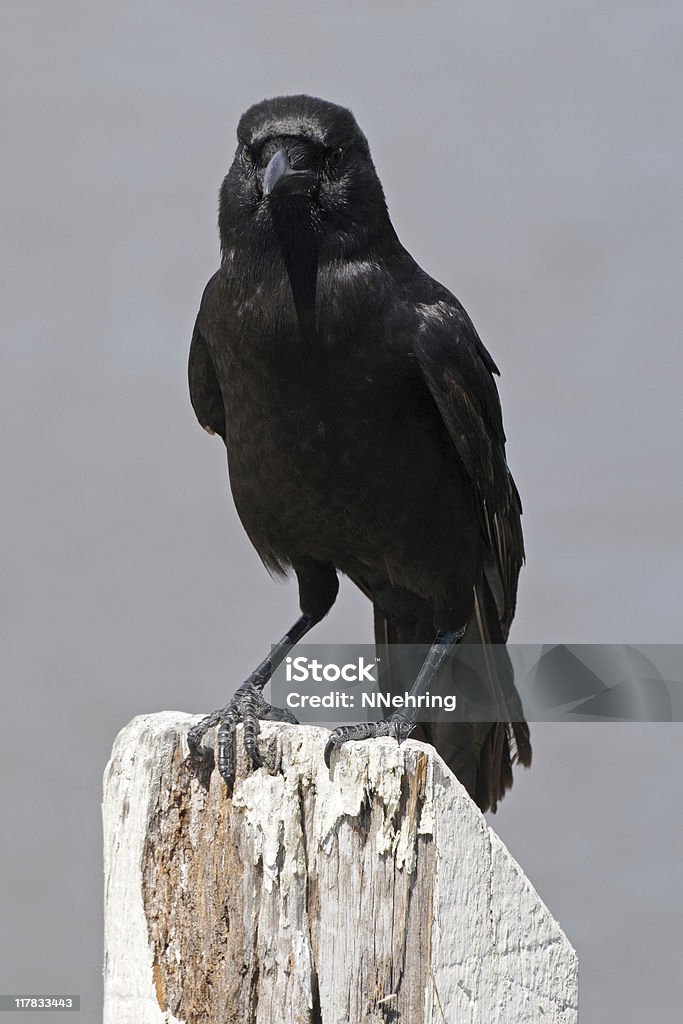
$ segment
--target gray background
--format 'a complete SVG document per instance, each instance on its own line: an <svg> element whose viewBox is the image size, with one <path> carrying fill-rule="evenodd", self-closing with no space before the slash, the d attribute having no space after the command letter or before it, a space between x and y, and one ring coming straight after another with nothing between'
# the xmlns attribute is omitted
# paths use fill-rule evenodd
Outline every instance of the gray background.
<svg viewBox="0 0 683 1024"><path fill-rule="evenodd" d="M523 495L528 554L513 637L517 642L677 642L683 578L680 380L680 233L681 9L675 2L366 3L30 3L2 3L2 369L2 717L0 747L3 816L0 989L81 992L83 1022L99 1018L101 942L100 780L114 735L134 714L169 708L206 712L219 704L296 614L296 589L271 583L240 529L227 489L224 450L195 423L186 392L185 368L190 333L204 283L217 265L216 191L234 151L234 127L242 110L265 95L304 90L351 106L368 136L399 235L422 265L459 294L499 364L511 463ZM521 775L493 823L566 930L582 957L582 1023L676 1020L683 997L680 940L683 907L680 726L536 726L534 768ZM315 642L370 640L370 608L347 586Z"/></svg>

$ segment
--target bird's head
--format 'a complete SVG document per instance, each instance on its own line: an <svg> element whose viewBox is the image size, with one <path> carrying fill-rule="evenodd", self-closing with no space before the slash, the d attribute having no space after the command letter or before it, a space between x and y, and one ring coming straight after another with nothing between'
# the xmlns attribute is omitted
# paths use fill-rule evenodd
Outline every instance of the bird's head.
<svg viewBox="0 0 683 1024"><path fill-rule="evenodd" d="M249 108L240 120L237 131L238 145L233 163L221 186L219 224L223 248L227 250L248 227L266 232L277 222L295 233L299 227L315 234L321 242L326 238L342 245L366 240L378 225L388 220L382 188L371 158L367 141L350 111L333 103L303 95L267 99Z"/></svg>

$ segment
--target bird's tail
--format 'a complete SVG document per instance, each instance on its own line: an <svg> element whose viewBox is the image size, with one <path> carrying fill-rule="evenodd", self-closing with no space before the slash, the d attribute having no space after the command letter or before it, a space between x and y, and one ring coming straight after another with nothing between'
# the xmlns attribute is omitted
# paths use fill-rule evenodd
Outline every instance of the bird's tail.
<svg viewBox="0 0 683 1024"><path fill-rule="evenodd" d="M498 802L512 785L514 763L530 766L532 754L528 727L514 682L513 668L505 646L496 606L487 578L484 574L475 591L474 611L461 644L476 645L476 689L472 684L473 676L469 658L455 662L455 674L444 681L444 674L430 688L431 693L454 691L466 721L419 722L411 737L431 743L461 782L482 811L495 810ZM395 644L420 644L421 648L410 670L413 675L417 673L424 648L434 641L433 622L420 622L409 630L401 629L385 617L375 604L375 639L380 659L380 686L387 692L395 691L397 678L406 678L405 659L399 666ZM476 707L479 703L490 717L495 717L496 721L477 721Z"/></svg>

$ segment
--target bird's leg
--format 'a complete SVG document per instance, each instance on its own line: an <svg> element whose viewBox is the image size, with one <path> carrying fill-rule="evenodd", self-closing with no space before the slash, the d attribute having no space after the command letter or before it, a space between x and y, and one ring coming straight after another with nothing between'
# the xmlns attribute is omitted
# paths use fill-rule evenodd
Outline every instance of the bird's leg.
<svg viewBox="0 0 683 1024"><path fill-rule="evenodd" d="M265 700L262 692L275 670L289 652L309 631L319 620L321 616L304 613L238 689L227 706L212 713L192 728L187 737L192 756L201 757L203 753L201 741L208 729L219 723L217 742L217 763L219 771L231 793L235 779L236 763L235 734L237 725L241 720L244 725L244 746L254 768L261 766L262 762L258 747L259 720L279 721L298 724L297 720L289 711L270 706Z"/></svg>
<svg viewBox="0 0 683 1024"><path fill-rule="evenodd" d="M330 768L332 752L350 740L355 741L384 736L394 737L399 743L404 741L417 725L418 711L416 706L395 712L382 721L337 727L331 734L325 748L324 756L327 767ZM410 691L410 697L420 697L426 693L437 674L445 658L457 645L463 637L466 627L458 630L438 632Z"/></svg>

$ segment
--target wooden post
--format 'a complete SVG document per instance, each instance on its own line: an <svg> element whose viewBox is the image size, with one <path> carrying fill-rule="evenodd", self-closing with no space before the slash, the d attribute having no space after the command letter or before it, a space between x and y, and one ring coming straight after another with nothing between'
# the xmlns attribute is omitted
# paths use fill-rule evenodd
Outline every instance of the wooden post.
<svg viewBox="0 0 683 1024"><path fill-rule="evenodd" d="M345 745L329 772L323 761L325 729L263 723L260 742L267 765L251 774L242 761L232 800L217 772L197 778L187 759L186 733L194 718L174 711L136 718L118 735L104 779L105 899L105 1024L484 1024L571 1024L577 1020L577 964L574 950L522 872L444 763L428 745L386 739Z"/></svg>

